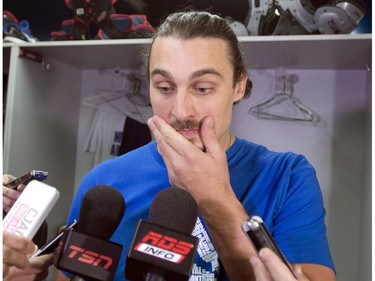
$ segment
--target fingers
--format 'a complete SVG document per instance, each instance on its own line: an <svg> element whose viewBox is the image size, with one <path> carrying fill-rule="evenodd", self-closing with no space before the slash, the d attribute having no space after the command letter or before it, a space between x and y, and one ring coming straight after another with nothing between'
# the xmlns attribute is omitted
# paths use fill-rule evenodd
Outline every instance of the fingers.
<svg viewBox="0 0 375 281"><path fill-rule="evenodd" d="M9 266L16 266L16 267L21 269L25 269L28 267L29 263L29 261L26 255L11 248L7 246L3 246L3 264L7 264Z"/></svg>
<svg viewBox="0 0 375 281"><path fill-rule="evenodd" d="M213 118L207 117L202 120L199 130L195 128L187 132L183 132L177 131L164 120L158 116L154 116L148 120L148 124L155 137L157 143L157 147L163 159L168 171L168 176L171 184L189 191L193 196L197 202L203 201L214 194L223 194L235 196L230 186L228 168L226 160L226 156L221 147L214 129ZM209 179L205 186L205 190L198 188L205 179ZM205 146L207 150L201 150ZM222 188L217 189L218 185Z"/></svg>
<svg viewBox="0 0 375 281"><path fill-rule="evenodd" d="M3 210L6 212L8 212L14 204L16 200L17 200L21 193L15 190L10 189L4 186L3 187Z"/></svg>
<svg viewBox="0 0 375 281"><path fill-rule="evenodd" d="M28 254L32 254L36 249L36 245L30 240L24 237L17 235L4 231L3 232L3 245L6 245L18 251L27 255Z"/></svg>
<svg viewBox="0 0 375 281"><path fill-rule="evenodd" d="M14 190L4 186L16 178L15 177L11 175L6 174L4 175L3 176L3 211L8 212L11 208L20 195L21 194L20 191ZM19 186L18 188L24 189L24 186Z"/></svg>
<svg viewBox="0 0 375 281"><path fill-rule="evenodd" d="M12 181L13 180L17 178L13 176L8 174L4 174L3 177L3 185L5 185Z"/></svg>
<svg viewBox="0 0 375 281"><path fill-rule="evenodd" d="M213 119L211 117L207 117L203 119L201 130L202 140L207 153L214 155L218 153L218 152L222 152L222 150L215 131Z"/></svg>
<svg viewBox="0 0 375 281"><path fill-rule="evenodd" d="M30 261L27 267L22 269L7 266L7 269L3 268L3 275L4 281L9 281L20 280L25 281L30 280L34 281L45 280L47 277L49 272L48 269L51 264L52 266L54 254L52 253L50 254L44 255L30 259Z"/></svg>
<svg viewBox="0 0 375 281"><path fill-rule="evenodd" d="M7 264L3 263L3 278L5 278L9 273L9 268L10 268Z"/></svg>
<svg viewBox="0 0 375 281"><path fill-rule="evenodd" d="M35 257L29 260L30 264L30 267L34 268L38 271L37 272L43 271L42 270L47 268L52 265L54 256L53 252L49 254L47 254Z"/></svg>
<svg viewBox="0 0 375 281"><path fill-rule="evenodd" d="M250 259L250 261L254 271L255 275L257 281L268 281L272 280L270 275L267 269L260 259L259 257L255 256Z"/></svg>
<svg viewBox="0 0 375 281"><path fill-rule="evenodd" d="M20 192L16 190L11 189L4 186L3 187L3 197L5 197L11 200L17 200L20 194Z"/></svg>
<svg viewBox="0 0 375 281"><path fill-rule="evenodd" d="M3 263L4 263L10 266L15 266L19 268L24 269L28 267L29 263L27 256L33 253L36 249L36 247L32 241L21 236L16 235L3 231Z"/></svg>
<svg viewBox="0 0 375 281"><path fill-rule="evenodd" d="M182 156L193 153L192 151L187 149L187 146L192 149L194 146L184 137L180 134L176 132L174 128L170 126L161 118L157 116L154 116L148 120L148 124L158 144L159 152L165 152L168 147L172 148L177 154ZM206 152L210 153L214 153L221 151L220 145L215 131L212 117L207 117L202 120L202 125L200 129L202 141Z"/></svg>
<svg viewBox="0 0 375 281"><path fill-rule="evenodd" d="M289 269L279 258L273 251L267 248L263 248L259 253L259 256L262 262L267 269L272 278L274 278L270 280L277 280L284 281L296 280L293 275L291 271Z"/></svg>
<svg viewBox="0 0 375 281"><path fill-rule="evenodd" d="M17 178L13 176L8 174L4 174L3 177L3 190L5 186L6 185L12 181L16 179ZM21 184L18 185L16 189L17 191L21 192L25 189L26 185L21 183ZM4 193L3 194L4 196Z"/></svg>
<svg viewBox="0 0 375 281"><path fill-rule="evenodd" d="M180 134L172 127L168 124L161 118L157 116L154 116L148 120L148 125L154 136L158 146L159 151L164 155L168 154L168 149L172 148L173 151L179 155L184 155L188 152L185 146L192 146L192 144L184 137Z"/></svg>

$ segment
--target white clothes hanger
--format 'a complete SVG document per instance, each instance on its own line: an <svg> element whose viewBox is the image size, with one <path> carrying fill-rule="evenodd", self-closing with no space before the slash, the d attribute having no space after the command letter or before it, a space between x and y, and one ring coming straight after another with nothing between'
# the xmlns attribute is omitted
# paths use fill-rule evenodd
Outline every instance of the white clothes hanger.
<svg viewBox="0 0 375 281"><path fill-rule="evenodd" d="M291 76L288 77L284 68L278 68L276 71L276 94L272 97L264 102L254 106L249 109L249 113L259 118L272 120L293 121L316 122L320 122L320 116L313 111L302 104L298 99L293 96L293 89Z"/></svg>
<svg viewBox="0 0 375 281"><path fill-rule="evenodd" d="M112 103L112 101L116 101L118 99L123 98L124 94L121 92L113 90L103 89L97 88L99 89L95 89L95 91L96 95L85 98L82 102L83 105L97 109L115 112L118 112L124 115L126 115L121 108L116 105L116 103Z"/></svg>
<svg viewBox="0 0 375 281"><path fill-rule="evenodd" d="M130 86L124 79L122 87L109 90L110 89L103 89L99 88L95 89L95 95L87 97L81 101L83 105L97 109L108 111L117 112L125 116L128 116L140 122L145 123L152 115L150 99L141 93L141 79L134 74L124 75L131 82Z"/></svg>

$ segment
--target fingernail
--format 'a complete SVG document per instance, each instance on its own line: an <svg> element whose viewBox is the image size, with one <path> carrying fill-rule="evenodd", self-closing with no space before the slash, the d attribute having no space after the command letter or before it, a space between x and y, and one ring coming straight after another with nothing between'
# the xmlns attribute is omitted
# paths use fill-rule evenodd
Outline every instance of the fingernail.
<svg viewBox="0 0 375 281"><path fill-rule="evenodd" d="M295 273L299 276L303 275L302 274L302 269L300 265L295 265L294 268Z"/></svg>
<svg viewBox="0 0 375 281"><path fill-rule="evenodd" d="M259 258L255 256L254 256L250 258L250 263L254 266L259 262Z"/></svg>
<svg viewBox="0 0 375 281"><path fill-rule="evenodd" d="M32 254L36 252L37 250L38 252L38 246L34 244L33 245L29 247L29 253Z"/></svg>
<svg viewBox="0 0 375 281"><path fill-rule="evenodd" d="M209 117L208 119L208 123L209 127L211 127L212 129L213 125L213 119Z"/></svg>
<svg viewBox="0 0 375 281"><path fill-rule="evenodd" d="M259 253L259 256L262 257L267 257L269 254L270 249L266 248L262 248Z"/></svg>

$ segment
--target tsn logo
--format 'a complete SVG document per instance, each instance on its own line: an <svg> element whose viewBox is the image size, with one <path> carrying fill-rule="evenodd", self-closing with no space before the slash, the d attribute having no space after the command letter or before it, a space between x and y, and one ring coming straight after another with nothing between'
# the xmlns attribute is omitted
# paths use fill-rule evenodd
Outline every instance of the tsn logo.
<svg viewBox="0 0 375 281"><path fill-rule="evenodd" d="M105 269L106 269L110 268L113 262L112 258L88 250L72 245L71 246L70 244L69 249L73 251L68 255L68 258L75 259L86 264L92 265L96 267L100 265L101 266Z"/></svg>
<svg viewBox="0 0 375 281"><path fill-rule="evenodd" d="M157 233L152 231L149 231L136 246L135 249L140 252L170 261L176 263L181 263L184 259L191 251L194 247L194 245L190 243L184 241L180 241L175 238Z"/></svg>

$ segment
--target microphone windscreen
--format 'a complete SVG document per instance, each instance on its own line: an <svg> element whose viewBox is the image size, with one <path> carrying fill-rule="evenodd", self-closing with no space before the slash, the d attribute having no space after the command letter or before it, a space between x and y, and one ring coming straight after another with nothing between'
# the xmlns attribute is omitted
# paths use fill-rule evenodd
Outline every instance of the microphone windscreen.
<svg viewBox="0 0 375 281"><path fill-rule="evenodd" d="M125 202L123 196L119 191L112 187L104 185L98 185L88 190L84 195L81 206L77 230L80 232L90 236L105 240L109 240L118 226L125 212Z"/></svg>
<svg viewBox="0 0 375 281"><path fill-rule="evenodd" d="M191 234L194 228L198 214L198 209L196 201L189 192L177 187L171 187L163 190L157 194L151 204L149 215L149 222L186 234Z"/></svg>

